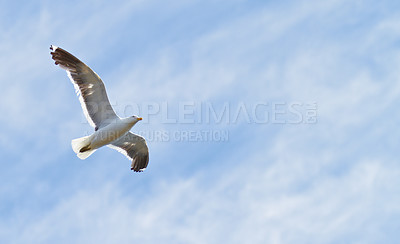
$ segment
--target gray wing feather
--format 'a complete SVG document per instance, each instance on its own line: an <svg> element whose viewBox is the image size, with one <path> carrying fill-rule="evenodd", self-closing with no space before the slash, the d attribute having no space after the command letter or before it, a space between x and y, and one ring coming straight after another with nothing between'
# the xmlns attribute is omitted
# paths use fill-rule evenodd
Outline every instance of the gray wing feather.
<svg viewBox="0 0 400 244"><path fill-rule="evenodd" d="M87 119L92 126L97 128L97 129L109 124L118 118L111 106L107 96L105 87L100 77L84 63L74 56L66 51L58 47L52 46L49 48L54 52L51 52L52 58L55 62L56 65L58 65L66 71L78 94L83 111Z"/></svg>
<svg viewBox="0 0 400 244"><path fill-rule="evenodd" d="M132 161L131 170L138 172L144 171L148 164L149 160L149 155L148 148L146 142L144 138L135 134L128 132L123 136L110 144L108 146L120 152Z"/></svg>

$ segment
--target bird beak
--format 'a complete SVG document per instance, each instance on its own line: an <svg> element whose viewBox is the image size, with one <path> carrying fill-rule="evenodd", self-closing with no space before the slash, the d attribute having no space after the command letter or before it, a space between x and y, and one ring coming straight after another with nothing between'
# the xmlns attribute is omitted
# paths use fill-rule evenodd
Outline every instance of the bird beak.
<svg viewBox="0 0 400 244"><path fill-rule="evenodd" d="M139 121L143 119L140 117L136 119Z"/></svg>

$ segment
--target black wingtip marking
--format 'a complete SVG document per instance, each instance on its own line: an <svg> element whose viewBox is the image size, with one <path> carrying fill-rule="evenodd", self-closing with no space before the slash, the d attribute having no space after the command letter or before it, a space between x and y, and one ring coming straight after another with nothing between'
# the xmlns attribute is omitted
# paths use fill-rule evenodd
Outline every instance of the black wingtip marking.
<svg viewBox="0 0 400 244"><path fill-rule="evenodd" d="M148 155L142 156L144 157L139 157L136 155L133 160L132 162L131 169L132 170L136 172L143 172L146 168L148 164L149 160L149 156Z"/></svg>
<svg viewBox="0 0 400 244"><path fill-rule="evenodd" d="M137 169L131 168L132 171L137 172L144 172L144 169Z"/></svg>

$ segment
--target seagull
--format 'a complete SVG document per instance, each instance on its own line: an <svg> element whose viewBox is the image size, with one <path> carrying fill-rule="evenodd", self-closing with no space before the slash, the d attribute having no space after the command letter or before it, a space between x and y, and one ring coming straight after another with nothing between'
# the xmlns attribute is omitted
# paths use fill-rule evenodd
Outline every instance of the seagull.
<svg viewBox="0 0 400 244"><path fill-rule="evenodd" d="M90 135L72 140L71 145L73 150L82 161L88 157L99 148L106 145L120 152L132 161L131 170L138 172L144 171L148 164L149 160L149 153L145 138L130 132L130 129L139 121L143 119L136 116L124 118L117 116L108 99L104 84L99 76L90 68L84 63L70 53L59 47L52 45L50 46L52 58L58 66L65 70L69 78L73 84L80 101L83 111L89 123L94 129L94 133Z"/></svg>

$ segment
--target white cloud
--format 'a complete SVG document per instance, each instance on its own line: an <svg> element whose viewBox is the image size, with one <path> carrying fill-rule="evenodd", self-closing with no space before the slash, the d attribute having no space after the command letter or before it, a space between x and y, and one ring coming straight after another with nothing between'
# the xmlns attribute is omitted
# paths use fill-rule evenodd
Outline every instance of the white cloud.
<svg viewBox="0 0 400 244"><path fill-rule="evenodd" d="M282 162L276 159L268 164L263 164L258 159L258 167L249 169L244 165L220 173L221 178L212 178L213 183L204 185L202 177L156 184L151 196L129 195L120 193L118 185L105 183L95 188L79 191L42 215L34 217L31 221L20 223L19 235L15 243L25 243L33 240L39 243L49 243L61 239L66 243L84 243L91 241L106 243L128 243L133 241L151 243L162 241L168 243L218 243L222 242L237 243L249 242L254 243L315 243L341 241L345 235L351 240L370 241L385 232L384 223L388 219L376 216L376 207L392 212L398 212L396 192L391 185L398 184L400 171L394 162L387 163L377 160L361 160L354 163L347 171L337 175L326 174L322 171L307 173L307 168L297 169L295 161ZM393 194L389 201L384 200L387 193ZM363 231L372 227L377 233ZM11 234L16 231L3 226ZM256 156L264 158L264 153ZM299 189L292 189L295 184Z"/></svg>

